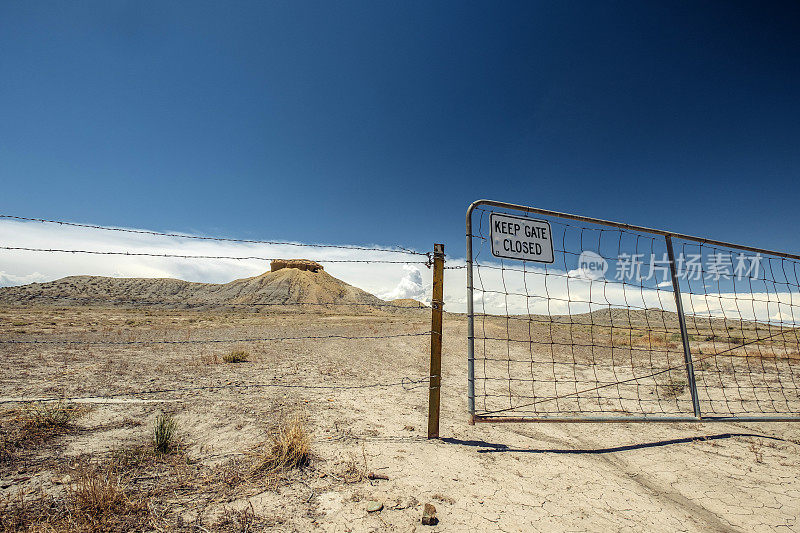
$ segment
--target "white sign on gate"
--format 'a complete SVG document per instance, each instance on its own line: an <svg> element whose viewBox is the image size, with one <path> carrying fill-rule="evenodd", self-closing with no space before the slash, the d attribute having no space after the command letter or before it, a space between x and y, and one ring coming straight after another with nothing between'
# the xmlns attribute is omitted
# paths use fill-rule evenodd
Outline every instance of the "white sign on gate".
<svg viewBox="0 0 800 533"><path fill-rule="evenodd" d="M554 263L554 255L551 231L549 222L545 221L497 213L492 213L490 217L492 254L497 257L543 263Z"/></svg>

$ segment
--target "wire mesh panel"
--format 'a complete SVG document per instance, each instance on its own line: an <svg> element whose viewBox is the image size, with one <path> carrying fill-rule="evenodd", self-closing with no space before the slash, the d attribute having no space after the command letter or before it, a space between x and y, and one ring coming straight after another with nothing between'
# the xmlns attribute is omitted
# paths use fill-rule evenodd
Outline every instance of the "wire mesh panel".
<svg viewBox="0 0 800 533"><path fill-rule="evenodd" d="M649 229L482 200L472 205L468 213L468 282L470 410L475 421L544 420L691 420L708 417L795 418L800 412L798 392L800 298L798 280L798 258L771 255L731 246L710 245L708 241ZM505 239L503 222L531 233L539 226L548 238L537 241L532 237ZM540 254L524 252L538 246Z"/></svg>
<svg viewBox="0 0 800 533"><path fill-rule="evenodd" d="M800 383L800 283L798 276L800 260L760 253L748 254L734 248L689 241L675 241L680 252L678 263L682 275L680 280L699 399L703 415L712 416L745 416L754 414L799 413L798 394Z"/></svg>

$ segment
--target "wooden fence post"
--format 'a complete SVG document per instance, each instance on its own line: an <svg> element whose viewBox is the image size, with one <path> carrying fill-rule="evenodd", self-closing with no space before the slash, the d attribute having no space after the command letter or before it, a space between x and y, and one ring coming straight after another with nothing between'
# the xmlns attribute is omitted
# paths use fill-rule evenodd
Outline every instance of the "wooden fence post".
<svg viewBox="0 0 800 533"><path fill-rule="evenodd" d="M433 291L431 305L431 351L429 387L428 439L439 438L440 398L441 373L442 333L443 311L443 281L444 259L444 244L434 244L433 267Z"/></svg>

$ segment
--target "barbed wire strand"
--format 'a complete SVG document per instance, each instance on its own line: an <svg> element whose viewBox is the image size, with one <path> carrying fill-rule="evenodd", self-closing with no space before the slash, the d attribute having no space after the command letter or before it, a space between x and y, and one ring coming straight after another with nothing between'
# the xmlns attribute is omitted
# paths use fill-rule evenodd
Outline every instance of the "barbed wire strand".
<svg viewBox="0 0 800 533"><path fill-rule="evenodd" d="M201 236L146 230L112 227L98 225L37 218L0 214L0 218L24 221L44 223L109 231L181 238L198 240L258 244L283 245L303 247L326 248L354 250L375 251L425 256L429 253L418 252L399 246L395 249L382 247L372 247L348 245L314 244L299 243L283 241L228 238L208 236Z"/></svg>
<svg viewBox="0 0 800 533"><path fill-rule="evenodd" d="M170 258L193 259L238 260L274 261L279 258L270 258L255 256L227 256L205 255L190 255L166 253L134 252L81 250L53 249L22 247L0 246L0 249L15 251L30 251L35 252L84 254L103 255L134 256L140 256ZM321 263L356 263L379 264L419 264L428 265L428 261L378 260L332 259L314 260Z"/></svg>
<svg viewBox="0 0 800 533"><path fill-rule="evenodd" d="M396 382L380 382L358 385L308 385L285 383L233 383L214 385L153 389L98 395L66 396L65 397L0 399L0 404L19 403L29 403L63 401L98 400L119 398L129 396L139 396L143 395L193 391L230 389L271 388L303 389L308 390L354 390L374 388L387 388L399 386L408 391L423 387L429 382L430 376L414 380L406 376Z"/></svg>
<svg viewBox="0 0 800 533"><path fill-rule="evenodd" d="M427 332L365 336L325 335L315 336L271 337L258 338L260 337L232 339L204 339L182 340L152 340L118 341L64 340L34 340L0 339L0 344L62 345L103 345L116 346L162 344L207 344L242 343L299 340L311 340L330 339L353 340L381 339L410 337L429 336L431 332Z"/></svg>

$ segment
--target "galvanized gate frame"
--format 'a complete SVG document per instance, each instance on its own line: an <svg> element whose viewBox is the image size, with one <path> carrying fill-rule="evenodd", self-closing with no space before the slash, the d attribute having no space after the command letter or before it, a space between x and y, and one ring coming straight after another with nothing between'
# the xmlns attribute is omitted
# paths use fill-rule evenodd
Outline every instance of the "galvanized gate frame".
<svg viewBox="0 0 800 533"><path fill-rule="evenodd" d="M705 416L701 413L694 373L694 369L682 301L672 242L673 238L690 241L705 245L711 245L791 259L800 260L800 255L781 252L634 225L491 200L481 199L470 204L466 213L467 289L468 341L468 405L470 416L470 424L481 423L534 422L719 422L730 421L749 422L800 421L800 416L776 415L742 416ZM472 214L475 208L482 206L496 207L627 230L665 237L668 258L670 265L672 286L675 299L686 367L687 379L690 388L694 413L686 416L674 416L642 415L622 416L560 417L510 417L477 415L475 409L475 386L473 273L472 226Z"/></svg>

